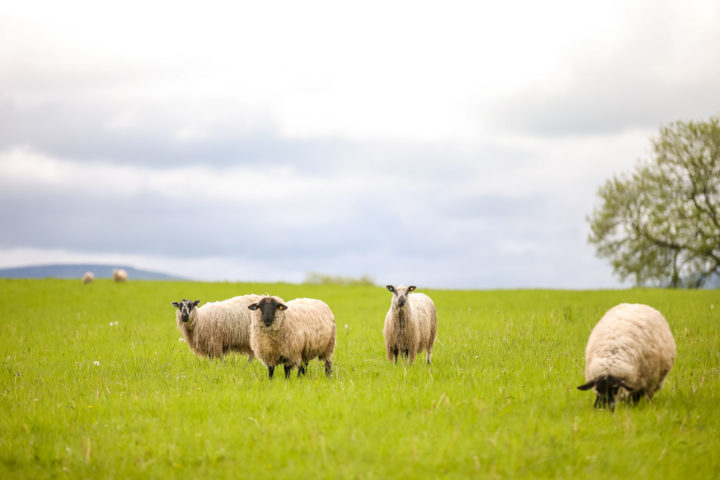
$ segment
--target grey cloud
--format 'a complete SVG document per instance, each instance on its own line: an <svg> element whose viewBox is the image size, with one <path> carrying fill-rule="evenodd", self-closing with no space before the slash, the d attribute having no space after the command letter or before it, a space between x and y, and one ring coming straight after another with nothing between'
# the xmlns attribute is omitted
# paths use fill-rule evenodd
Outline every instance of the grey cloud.
<svg viewBox="0 0 720 480"><path fill-rule="evenodd" d="M196 165L205 165L219 168L238 165L263 166L288 166L297 171L317 175L338 173L352 175L368 171L388 173L409 180L432 177L437 185L465 177L472 172L468 166L479 163L511 165L522 161L524 152L517 148L488 145L466 150L449 143L435 143L415 144L389 141L357 142L335 138L313 139L292 139L283 137L269 124L255 127L235 126L229 121L214 125L204 137L188 141L179 140L174 134L182 126L182 120L170 118L159 110L148 107L136 125L110 129L116 110L100 105L94 106L81 102L56 101L22 106L12 101L0 101L0 151L27 146L40 153L59 158L85 162L101 161L119 164L148 166L162 168Z"/></svg>
<svg viewBox="0 0 720 480"><path fill-rule="evenodd" d="M437 262L449 268L494 263L494 245L512 239L532 238L543 242L548 234L544 225L531 219L540 210L530 207L541 203L535 199L507 201L501 197L477 197L461 195L455 199L446 196L440 203L431 191L424 197L408 198L406 208L388 208L398 204L397 200L364 197L324 198L318 203L301 198L291 199L288 206L249 204L228 204L192 198L175 200L149 195L126 198L85 198L81 192L74 193L32 190L18 191L10 187L0 193L0 222L7 227L0 236L0 247L64 248L75 251L112 252L183 257L238 256L301 265L310 270L333 267L336 258L382 256L383 262L369 267L380 271L385 263L415 267ZM331 218L315 226L296 221L301 214L304 219ZM337 218L336 209L345 214ZM343 264L344 268L354 269L352 265Z"/></svg>
<svg viewBox="0 0 720 480"><path fill-rule="evenodd" d="M355 156L354 146L347 142L333 139L317 140L293 140L280 137L268 126L249 130L243 127L234 128L231 122L212 129L202 138L185 141L176 138L175 134L181 127L179 123L151 110L145 111L146 117L134 127L115 128L107 127L112 121L112 111L80 104L56 102L33 106L19 106L11 101L0 103L0 150L21 146L29 146L36 150L53 156L81 161L103 161L134 165L172 166L201 164L219 166L246 164L288 164L311 171L332 167L334 162Z"/></svg>
<svg viewBox="0 0 720 480"><path fill-rule="evenodd" d="M0 235L0 248L27 247L64 249L81 252L141 254L178 258L201 258L205 257L245 259L255 268L291 274L293 279L298 279L298 272L319 271L347 275L370 274L379 281L411 281L428 286L443 287L592 286L598 283L582 283L587 272L578 270L578 264L587 263L596 269L603 269L591 259L576 221L551 227L545 224L547 217L533 218L541 210L526 209L522 200L505 208L503 198L486 198L481 201L498 206L494 209L480 204L476 210L451 218L424 209L426 202L402 216L378 199L326 199L338 203L348 213L344 217L312 226L288 221L297 211L251 205L231 205L187 199L176 201L145 195L123 200L31 191L20 194L4 190L0 197L0 221L5 227ZM526 242L531 248L517 251L497 249L510 242ZM455 211L476 200L460 197ZM303 204L306 216L325 215ZM453 209L451 199L445 199L443 207Z"/></svg>
<svg viewBox="0 0 720 480"><path fill-rule="evenodd" d="M677 120L704 119L718 112L718 105L710 100L720 97L720 78L709 80L704 83L687 84L680 87L639 79L602 76L598 78L585 78L561 94L526 94L500 105L497 109L498 124L507 129L543 135L594 134L612 133L635 128L655 130L661 125Z"/></svg>

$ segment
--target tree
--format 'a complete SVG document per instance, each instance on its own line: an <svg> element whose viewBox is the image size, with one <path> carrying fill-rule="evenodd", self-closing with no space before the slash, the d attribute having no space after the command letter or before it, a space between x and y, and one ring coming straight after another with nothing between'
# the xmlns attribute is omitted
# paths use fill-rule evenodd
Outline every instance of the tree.
<svg viewBox="0 0 720 480"><path fill-rule="evenodd" d="M587 218L591 228L589 242L595 245L597 255L609 259L616 274L623 280L632 278L636 285L657 285L698 288L711 276L720 272L720 117L713 117L705 122L676 122L660 129L659 137L652 139L653 155L650 160L641 161L630 175L615 176L600 187L598 194L602 203Z"/></svg>

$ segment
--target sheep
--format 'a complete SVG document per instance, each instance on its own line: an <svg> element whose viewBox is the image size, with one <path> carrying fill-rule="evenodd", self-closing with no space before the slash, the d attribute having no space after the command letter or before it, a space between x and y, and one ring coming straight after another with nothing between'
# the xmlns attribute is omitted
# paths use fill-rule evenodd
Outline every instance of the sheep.
<svg viewBox="0 0 720 480"><path fill-rule="evenodd" d="M113 280L116 282L123 282L127 281L128 277L127 271L123 269L113 269Z"/></svg>
<svg viewBox="0 0 720 480"><path fill-rule="evenodd" d="M436 308L431 298L424 294L418 293L410 295L416 288L415 286L406 287L402 284L395 287L388 285L386 287L393 295L390 308L386 315L383 332L385 341L387 358L397 364L399 354L403 354L408 358L411 365L419 352L427 350L427 365L431 364L432 352L437 330Z"/></svg>
<svg viewBox="0 0 720 480"><path fill-rule="evenodd" d="M627 304L623 303L612 308L603 316L591 332L586 349L585 384L576 388L583 390L593 388L596 394L595 408L608 406L614 412L616 398L632 399L635 404L645 395L651 400L655 392L661 388L667 375L674 363L676 355L676 345L667 322L661 313L653 308L642 304Z"/></svg>
<svg viewBox="0 0 720 480"><path fill-rule="evenodd" d="M88 271L87 273L86 271L82 277L82 283L84 284L88 284L93 282L94 280L94 275L92 272Z"/></svg>
<svg viewBox="0 0 720 480"><path fill-rule="evenodd" d="M256 355L268 369L269 378L272 379L275 367L283 363L286 379L290 376L292 368L298 368L298 377L306 373L309 361L316 358L324 363L325 372L328 377L332 375L332 356L334 352L336 331L334 316L329 306L321 300L305 298L298 298L285 303L282 298L275 296L265 296L255 303L251 304L248 308L253 311L250 340L252 348Z"/></svg>
<svg viewBox="0 0 720 480"><path fill-rule="evenodd" d="M252 294L232 298L222 301L208 303L198 308L199 300L192 301L183 299L179 302L172 302L172 306L177 307L176 316L177 326L189 347L200 357L218 358L230 352L236 352L248 355L248 364L254 357L253 351L250 345L250 314L247 310L247 306L257 301L261 296Z"/></svg>

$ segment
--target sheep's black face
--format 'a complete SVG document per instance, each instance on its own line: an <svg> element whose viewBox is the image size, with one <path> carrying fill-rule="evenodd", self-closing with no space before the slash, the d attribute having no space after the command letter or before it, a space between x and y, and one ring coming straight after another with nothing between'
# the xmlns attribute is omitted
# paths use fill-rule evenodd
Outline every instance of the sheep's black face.
<svg viewBox="0 0 720 480"><path fill-rule="evenodd" d="M409 293L413 292L417 288L414 286L407 287L401 286L395 287L391 285L388 285L385 287L397 297L397 305L401 308L406 304Z"/></svg>
<svg viewBox="0 0 720 480"><path fill-rule="evenodd" d="M600 408L609 407L611 411L614 411L615 403L616 398L621 387L631 392L634 391L619 378L614 376L607 376L598 378L578 387L581 390L586 390L595 387L596 395L596 399L594 405L595 408Z"/></svg>
<svg viewBox="0 0 720 480"><path fill-rule="evenodd" d="M251 310L260 310L260 313L263 324L267 327L272 326L275 320L275 315L278 310L281 311L287 309L287 306L270 297L265 297L257 303L253 304L248 307Z"/></svg>
<svg viewBox="0 0 720 480"><path fill-rule="evenodd" d="M172 302L172 305L180 310L182 322L189 322L190 314L195 307L199 304L199 300L192 301L184 299L180 302Z"/></svg>

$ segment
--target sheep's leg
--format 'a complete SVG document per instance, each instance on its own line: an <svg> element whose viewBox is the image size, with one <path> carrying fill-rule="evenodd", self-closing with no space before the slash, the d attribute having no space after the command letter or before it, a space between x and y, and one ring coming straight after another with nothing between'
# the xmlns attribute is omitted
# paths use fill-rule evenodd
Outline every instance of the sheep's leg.
<svg viewBox="0 0 720 480"><path fill-rule="evenodd" d="M433 351L429 350L427 352L427 364L430 365L431 363L432 352Z"/></svg>
<svg viewBox="0 0 720 480"><path fill-rule="evenodd" d="M325 372L327 377L330 377L332 373L332 361L330 360L325 360L324 362L325 368Z"/></svg>
<svg viewBox="0 0 720 480"><path fill-rule="evenodd" d="M290 377L292 369L292 367L293 366L285 364L284 367L285 378L287 379Z"/></svg>
<svg viewBox="0 0 720 480"><path fill-rule="evenodd" d="M269 379L272 379L275 367L273 366L268 366Z"/></svg>
<svg viewBox="0 0 720 480"><path fill-rule="evenodd" d="M251 352L248 354L248 358L247 363L249 364L253 361L254 357L254 354L255 353Z"/></svg>
<svg viewBox="0 0 720 480"><path fill-rule="evenodd" d="M409 364L412 365L414 361L416 354L415 352L411 352L408 350L406 350L406 358L407 356L409 360Z"/></svg>
<svg viewBox="0 0 720 480"><path fill-rule="evenodd" d="M298 374L297 376L298 378L302 375L306 375L307 372L308 362L304 362L299 366L298 370Z"/></svg>
<svg viewBox="0 0 720 480"><path fill-rule="evenodd" d="M215 339L211 339L208 346L208 354L210 358L219 358L223 356L223 351L221 342Z"/></svg>
<svg viewBox="0 0 720 480"><path fill-rule="evenodd" d="M393 350L387 343L386 345L386 356L389 361L394 361Z"/></svg>
<svg viewBox="0 0 720 480"><path fill-rule="evenodd" d="M399 363L398 362L399 350L396 346L393 351L393 356L395 364Z"/></svg>
<svg viewBox="0 0 720 480"><path fill-rule="evenodd" d="M641 389L640 391L633 391L631 397L633 404L637 404L642 397L644 393Z"/></svg>

